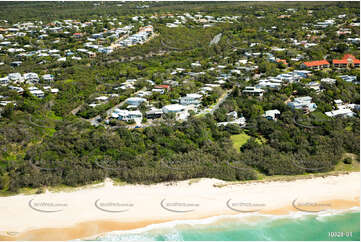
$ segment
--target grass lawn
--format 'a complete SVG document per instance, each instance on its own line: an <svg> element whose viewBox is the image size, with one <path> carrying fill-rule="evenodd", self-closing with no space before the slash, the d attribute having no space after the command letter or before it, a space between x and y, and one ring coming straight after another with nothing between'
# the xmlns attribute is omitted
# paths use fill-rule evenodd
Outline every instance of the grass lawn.
<svg viewBox="0 0 361 242"><path fill-rule="evenodd" d="M252 138L250 136L244 133L240 133L242 134L233 135L229 138L231 139L233 143L233 147L238 151L236 152L240 152L240 147L244 145L248 140L248 139Z"/></svg>
<svg viewBox="0 0 361 242"><path fill-rule="evenodd" d="M63 84L70 83L74 82L76 81L72 79L68 79L63 81L65 83Z"/></svg>
<svg viewBox="0 0 361 242"><path fill-rule="evenodd" d="M360 164L358 160L358 158L356 154L348 153L344 153L341 160L335 167L335 171L350 171L348 172L356 171L360 171ZM349 158L347 157L351 158L352 162L351 164L346 164L342 161L346 158Z"/></svg>

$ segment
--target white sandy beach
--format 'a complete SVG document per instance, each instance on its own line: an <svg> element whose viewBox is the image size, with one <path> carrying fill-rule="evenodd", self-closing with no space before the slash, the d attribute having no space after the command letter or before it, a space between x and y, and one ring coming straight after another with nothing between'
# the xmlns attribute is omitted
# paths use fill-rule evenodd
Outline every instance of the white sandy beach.
<svg viewBox="0 0 361 242"><path fill-rule="evenodd" d="M196 219L219 215L237 214L243 212L255 212L274 214L288 213L294 211L318 211L326 209L338 209L359 206L360 188L360 172L354 172L347 175L331 176L285 182L249 183L214 187L215 184L226 184L226 182L214 179L202 179L196 182L183 181L170 185L166 183L151 185L134 185L114 186L111 181L106 181L102 186L94 188L86 188L71 192L46 193L37 195L19 195L7 197L0 197L0 240L54 240L66 240L87 237L104 232L143 227L149 224L181 219Z"/></svg>

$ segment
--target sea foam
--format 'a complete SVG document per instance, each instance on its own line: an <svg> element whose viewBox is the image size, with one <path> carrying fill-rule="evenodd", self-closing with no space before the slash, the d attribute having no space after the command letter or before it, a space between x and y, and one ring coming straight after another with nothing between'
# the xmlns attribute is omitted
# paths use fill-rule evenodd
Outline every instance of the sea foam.
<svg viewBox="0 0 361 242"><path fill-rule="evenodd" d="M98 235L95 240L107 241L126 240L132 241L137 240L137 241L141 240L154 241L158 240L181 241L183 240L182 233L179 232L180 230L208 228L210 227L220 229L227 226L236 224L244 226L255 226L260 223L264 224L271 223L277 220L285 220L289 219L294 220L304 220L310 217L313 217L319 221L326 221L329 217L346 213L352 213L361 211L359 207L352 207L354 208L339 210L327 210L314 213L311 213L299 211L283 215L270 215L257 213L252 213L232 215L221 215L202 219L186 220L177 220L156 224L152 224L141 228L123 231L115 231Z"/></svg>

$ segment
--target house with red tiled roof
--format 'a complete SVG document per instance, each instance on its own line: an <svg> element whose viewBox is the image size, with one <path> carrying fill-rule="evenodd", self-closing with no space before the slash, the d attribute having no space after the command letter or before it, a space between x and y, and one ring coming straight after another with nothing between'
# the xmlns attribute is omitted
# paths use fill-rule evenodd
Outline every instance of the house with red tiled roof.
<svg viewBox="0 0 361 242"><path fill-rule="evenodd" d="M276 62L279 63L281 62L282 63L287 66L288 66L287 60L285 59L276 59Z"/></svg>
<svg viewBox="0 0 361 242"><path fill-rule="evenodd" d="M81 33L74 33L73 36L75 38L80 38L84 35Z"/></svg>
<svg viewBox="0 0 361 242"><path fill-rule="evenodd" d="M345 54L342 59L335 59L332 61L333 65L333 67L338 68L359 68L360 66L360 60L355 58L356 57L351 54Z"/></svg>
<svg viewBox="0 0 361 242"><path fill-rule="evenodd" d="M159 89L166 89L168 92L170 90L170 86L168 85L157 85L159 86L154 86L154 88Z"/></svg>
<svg viewBox="0 0 361 242"><path fill-rule="evenodd" d="M325 69L323 68L328 68L330 67L330 63L326 60L320 60L318 61L303 62L305 63L301 64L301 67L309 69L318 70Z"/></svg>
<svg viewBox="0 0 361 242"><path fill-rule="evenodd" d="M170 86L168 85L156 85L158 86L154 86L154 89L153 87L152 92L156 92L162 94L163 94L167 91L170 91Z"/></svg>

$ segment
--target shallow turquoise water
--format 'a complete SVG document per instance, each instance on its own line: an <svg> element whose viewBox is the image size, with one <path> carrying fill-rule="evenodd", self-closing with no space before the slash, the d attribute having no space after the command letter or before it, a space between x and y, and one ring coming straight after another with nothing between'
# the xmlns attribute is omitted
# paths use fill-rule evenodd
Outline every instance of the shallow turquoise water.
<svg viewBox="0 0 361 242"><path fill-rule="evenodd" d="M143 240L162 241L171 240L184 241L221 240L225 241L244 240L250 241L265 240L336 240L347 240L360 241L360 211L349 211L342 213L331 213L309 214L299 213L288 216L245 215L212 218L210 219L186 221L179 221L149 226L144 228L126 232L116 231L97 237L97 240L110 240L114 241L123 240ZM330 236L329 232L345 232L345 233L335 237ZM352 232L352 234L346 232Z"/></svg>

